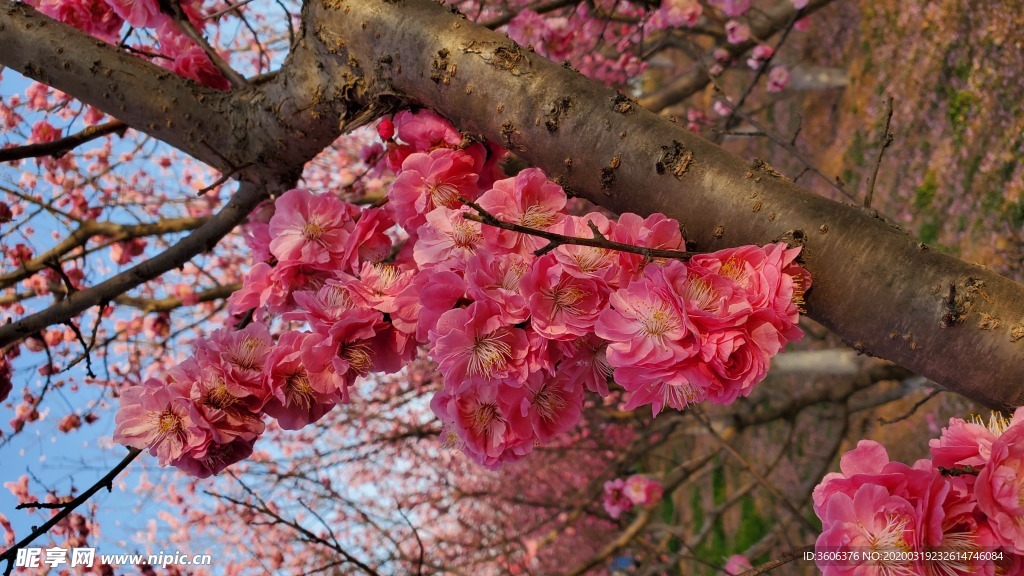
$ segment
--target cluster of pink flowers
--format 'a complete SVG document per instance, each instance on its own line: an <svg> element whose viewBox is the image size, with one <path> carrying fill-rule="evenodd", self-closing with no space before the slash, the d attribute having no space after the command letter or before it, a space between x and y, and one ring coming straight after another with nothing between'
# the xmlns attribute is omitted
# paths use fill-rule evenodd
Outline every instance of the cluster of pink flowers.
<svg viewBox="0 0 1024 576"><path fill-rule="evenodd" d="M418 346L427 346L444 380L431 405L451 440L478 462L491 468L519 458L580 422L587 389L606 397L610 373L629 394L627 409L651 404L654 413L706 399L725 404L748 394L767 371L769 360L786 342L799 338L798 304L811 279L794 261L799 251L781 244L738 248L695 257L688 263L650 258L623 251L564 243L554 246L536 236L483 225L472 217L479 209L500 220L569 237L602 237L616 243L668 250L685 249L678 222L661 215L624 214L616 221L595 212L582 217L568 214L566 193L537 168L504 178L498 165L503 149L470 141L436 113L401 112L378 125L384 164L396 173L384 206L361 209L334 196L296 189L279 196L272 212L261 212L248 224L249 240L258 261L229 302L232 313L256 320L242 330L222 329L198 344L195 356L169 373L166 382L155 381L124 391L117 440L153 452L162 461L205 475L246 454L263 428L263 415L272 416L284 429L296 429L320 418L338 402L347 402L355 379L372 373L397 371L414 357ZM284 326L282 335L271 335L276 320Z"/></svg>
<svg viewBox="0 0 1024 576"><path fill-rule="evenodd" d="M154 60L157 64L167 67L178 74L204 85L223 90L229 89L230 85L213 63L203 49L185 35L171 17L161 11L157 0L27 0L29 4L50 17L111 43L117 43L125 23L137 29L148 28L155 29L162 55L168 57ZM202 30L207 22L201 15L201 2L197 0L182 0L180 4L185 14L195 28Z"/></svg>
<svg viewBox="0 0 1024 576"><path fill-rule="evenodd" d="M605 510L613 519L618 519L624 513L628 512L635 506L648 506L661 500L663 492L660 482L655 479L642 475L633 475L625 479L619 478L605 482L602 503Z"/></svg>
<svg viewBox="0 0 1024 576"><path fill-rule="evenodd" d="M940 437L930 441L932 458L919 460L912 466L890 461L884 446L864 439L841 459L841 472L828 474L813 492L814 510L823 523L823 532L815 543L819 566L827 576L835 574L1024 574L1024 408L1018 409L1011 420L994 415L988 425L952 418Z"/></svg>

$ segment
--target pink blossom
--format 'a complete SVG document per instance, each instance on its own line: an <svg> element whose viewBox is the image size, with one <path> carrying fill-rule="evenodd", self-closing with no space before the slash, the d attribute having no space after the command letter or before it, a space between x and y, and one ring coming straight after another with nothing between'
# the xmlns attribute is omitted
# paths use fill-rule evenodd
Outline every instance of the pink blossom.
<svg viewBox="0 0 1024 576"><path fill-rule="evenodd" d="M759 44L752 49L750 57L747 61L747 65L752 69L757 69L767 60L773 56L774 52L774 48L768 45L763 44Z"/></svg>
<svg viewBox="0 0 1024 576"><path fill-rule="evenodd" d="M476 384L491 384L502 382L517 386L526 380L527 372L526 356L530 345L526 334L522 329L503 324L496 302L477 301L464 308L450 310L441 315L434 330L430 331L429 336L432 346L430 351L445 379L447 385L460 392Z"/></svg>
<svg viewBox="0 0 1024 576"><path fill-rule="evenodd" d="M286 320L305 320L314 332L340 341L372 338L375 332L374 327L384 319L380 311L372 309L362 297L358 288L360 281L343 273L338 273L337 277L326 281L323 287L316 292L308 291L296 292L294 297L299 309L283 315Z"/></svg>
<svg viewBox="0 0 1024 576"><path fill-rule="evenodd" d="M854 450L844 455L840 463L841 473L829 473L813 491L814 510L823 522L823 532L815 545L818 551L837 551L854 549L877 551L899 549L918 552L943 548L970 553L995 546L991 531L975 512L975 505L963 477L948 478L938 474L927 459L920 461L913 467L890 461L884 448L876 442L862 440ZM992 562L969 560L965 562L955 561L929 566L944 574L991 574ZM826 575L870 573L883 565L871 560L854 563L818 563ZM890 570L902 570L908 573L925 573L924 566L912 561L887 565Z"/></svg>
<svg viewBox="0 0 1024 576"><path fill-rule="evenodd" d="M711 333L744 326L753 310L748 298L746 290L734 281L710 270L702 264L700 259L696 259L685 265L677 261L668 262L662 269L662 273L677 297L679 303L685 310L689 319L697 328L701 336L702 356L706 361L715 355L713 348L708 348L708 338Z"/></svg>
<svg viewBox="0 0 1024 576"><path fill-rule="evenodd" d="M11 547L16 542L16 535L12 525L6 516L0 513L0 527L2 527L4 531L4 538L5 546Z"/></svg>
<svg viewBox="0 0 1024 576"><path fill-rule="evenodd" d="M520 280L534 258L532 254L527 255L511 254L494 254L485 252L474 256L467 261L465 267L467 294L472 300L489 300L497 303L504 323L511 325L521 323L529 318L530 312L526 299L519 288Z"/></svg>
<svg viewBox="0 0 1024 576"><path fill-rule="evenodd" d="M609 287L590 278L580 278L572 275L556 259L555 255L549 253L534 261L529 270L520 280L520 288L529 305L531 316L531 324L538 333L551 340L571 340L591 332L599 314L606 308Z"/></svg>
<svg viewBox="0 0 1024 576"><path fill-rule="evenodd" d="M1017 423L1006 430L991 446L991 456L978 476L975 485L979 509L988 516L993 532L1001 545L1016 554L1024 555L1024 505L1024 423Z"/></svg>
<svg viewBox="0 0 1024 576"><path fill-rule="evenodd" d="M273 343L272 339L266 326L259 322L253 322L241 329L224 328L214 331L209 338L198 342L196 347L197 369L203 372L204 376L222 380L212 385L216 388L223 386L225 392L254 411L258 411L266 398L266 391L262 384L264 363ZM220 372L215 377L210 371Z"/></svg>
<svg viewBox="0 0 1024 576"><path fill-rule="evenodd" d="M410 334L414 333L418 342L427 343L429 331L434 330L441 315L451 310L466 294L466 286L461 276L453 272L445 270L428 270L419 273L411 284L396 297L395 304L396 309L392 317L392 321L397 329Z"/></svg>
<svg viewBox="0 0 1024 576"><path fill-rule="evenodd" d="M993 413L990 427L977 420L969 422L959 418L950 418L949 426L942 429L940 438L930 440L929 444L935 466L949 469L958 466L971 466L980 468L986 464L990 458L992 445L1008 426L1002 426L1001 418ZM1014 419L1024 421L1024 408L1018 408Z"/></svg>
<svg viewBox="0 0 1024 576"><path fill-rule="evenodd" d="M175 460L170 464L191 475L200 478L206 478L219 473L232 464L248 458L252 453L255 440L246 440L238 438L228 443L211 443L202 450L194 450L187 452Z"/></svg>
<svg viewBox="0 0 1024 576"><path fill-rule="evenodd" d="M142 385L132 386L122 390L120 408L115 418L116 425L113 437L115 442L140 449L148 449L151 454L157 457L160 465L165 466L189 450L200 450L210 441L207 432L200 427L200 417L187 396L188 390L178 385L166 385L157 379L149 379Z"/></svg>
<svg viewBox="0 0 1024 576"><path fill-rule="evenodd" d="M39 11L57 20L111 43L118 41L123 21L105 0L42 0L38 5Z"/></svg>
<svg viewBox="0 0 1024 576"><path fill-rule="evenodd" d="M697 342L693 328L657 267L650 267L645 270L646 276L611 294L609 298L610 307L601 313L595 325L596 335L610 342L608 349L608 362L615 368L630 366L663 367L689 358L696 352Z"/></svg>
<svg viewBox="0 0 1024 576"><path fill-rule="evenodd" d="M265 382L271 394L263 410L276 420L281 427L287 430L297 430L320 419L331 410L340 399L338 389L329 379L313 378L302 362L301 355L304 341L315 336L310 333L288 332L281 336L277 344L268 356L265 375Z"/></svg>
<svg viewBox="0 0 1024 576"><path fill-rule="evenodd" d="M10 491L12 495L16 498L19 504L26 504L39 502L38 498L29 492L29 479L28 475L21 475L17 482L6 482L2 485Z"/></svg>
<svg viewBox="0 0 1024 576"><path fill-rule="evenodd" d="M751 562L743 555L736 554L729 557L723 569L725 572L731 576L737 576L742 573L753 569Z"/></svg>
<svg viewBox="0 0 1024 576"><path fill-rule="evenodd" d="M303 189L293 189L280 196L275 203L276 211L269 223L270 233L273 239L270 244L271 253L280 261L296 262L323 268L330 268L343 258L347 240L355 226L354 217L360 211L357 207L343 202L332 194L315 195Z"/></svg>
<svg viewBox="0 0 1024 576"><path fill-rule="evenodd" d="M660 482L651 478L641 475L634 475L627 478L622 490L624 495L635 505L640 506L647 506L652 504L661 500L662 496L662 488Z"/></svg>
<svg viewBox="0 0 1024 576"><path fill-rule="evenodd" d="M156 0L106 0L116 14L123 18L134 28L156 28L162 24L169 18L162 13Z"/></svg>
<svg viewBox="0 0 1024 576"><path fill-rule="evenodd" d="M733 18L741 16L749 10L751 4L751 0L710 0L710 3L718 7L729 17Z"/></svg>
<svg viewBox="0 0 1024 576"><path fill-rule="evenodd" d="M401 172L388 191L389 205L394 212L396 221L407 230L414 230L424 224L426 214L438 207L454 209L461 205L460 198L475 199L477 195L476 183L479 177L475 170L475 162L473 157L461 150L437 149L427 153L414 153L407 157L402 164Z"/></svg>
<svg viewBox="0 0 1024 576"><path fill-rule="evenodd" d="M780 92L786 88L790 82L791 76L790 71L784 66L774 66L768 74L768 81L767 88L769 92Z"/></svg>
<svg viewBox="0 0 1024 576"><path fill-rule="evenodd" d="M438 392L431 401L432 410L454 436L465 453L483 466L494 468L501 464L518 460L532 448L532 442L522 442L515 435L509 425L507 415L503 412L498 399L498 386L472 386L460 393Z"/></svg>
<svg viewBox="0 0 1024 576"><path fill-rule="evenodd" d="M532 373L521 388L505 388L501 400L513 431L521 438L535 437L540 442L545 442L558 435L573 428L581 418L584 399L582 386L576 381L562 375L547 377L542 373Z"/></svg>
<svg viewBox="0 0 1024 576"><path fill-rule="evenodd" d="M464 218L471 210L465 206L458 210L453 210L443 207L439 207L426 214L426 222L417 230L418 238L414 248L414 259L419 268L441 267L460 271L466 269L466 262L476 253L484 240L481 223Z"/></svg>
<svg viewBox="0 0 1024 576"><path fill-rule="evenodd" d="M382 118L378 123L376 129L379 136L385 142L392 140L395 134L395 127L390 115L389 115Z"/></svg>
<svg viewBox="0 0 1024 576"><path fill-rule="evenodd" d="M198 425L208 431L211 441L217 443L226 443L238 438L248 440L256 438L264 432L264 425L258 412L264 403L265 392L260 384L255 385L255 394L237 395L238 390L228 385L232 378L224 373L221 365L198 361L194 357L190 358L168 371L167 376L171 384L189 388L189 397L197 413L201 418L195 419Z"/></svg>
<svg viewBox="0 0 1024 576"><path fill-rule="evenodd" d="M697 24L703 12L703 6L696 0L666 0L661 3L659 11L667 27L673 27L686 26L691 27Z"/></svg>
<svg viewBox="0 0 1024 576"><path fill-rule="evenodd" d="M634 213L624 213L619 218L609 236L610 240L628 245L660 249L685 251L685 245L678 222L659 213L653 214L644 219ZM643 255L626 252L617 252L620 272L616 285L623 286L640 277L644 268L649 260Z"/></svg>
<svg viewBox="0 0 1024 576"><path fill-rule="evenodd" d="M73 430L80 428L82 424L82 419L76 413L70 413L61 419L58 425L58 430L62 432L67 433Z"/></svg>
<svg viewBox="0 0 1024 576"><path fill-rule="evenodd" d="M364 263L378 263L384 261L391 253L392 241L387 232L395 223L386 210L381 208L370 208L359 213L355 226L348 237L342 259L348 271L352 273L357 273Z"/></svg>
<svg viewBox="0 0 1024 576"><path fill-rule="evenodd" d="M618 288L620 256L618 251L601 248L569 244L564 244L557 247L554 252L556 258L568 273L583 278L591 278L611 289ZM558 226L553 227L553 231L566 236L582 238L595 238L594 227L603 237L622 236L616 233L617 225L600 213L590 213L583 217L569 216Z"/></svg>
<svg viewBox="0 0 1024 576"><path fill-rule="evenodd" d="M415 276L415 272L411 270L404 270L392 264L374 264L366 261L362 266L358 283L351 283L347 286L359 295L358 300L377 311L387 314L395 313L397 309L396 299L399 294L411 285Z"/></svg>
<svg viewBox="0 0 1024 576"><path fill-rule="evenodd" d="M557 368L559 374L574 381L582 383L589 390L598 394L603 397L609 395L608 380L612 374L612 368L609 364L606 356L607 342L592 334L571 341L559 342L562 352L562 358Z"/></svg>
<svg viewBox="0 0 1024 576"><path fill-rule="evenodd" d="M726 23L725 28L727 39L730 44L739 44L747 41L750 37L750 30L748 25L735 20L730 20Z"/></svg>
<svg viewBox="0 0 1024 576"><path fill-rule="evenodd" d="M393 121L395 130L399 139L411 146L415 152L428 152L438 147L453 148L459 147L463 139L463 135L445 119L431 110L424 109L414 113L406 110L398 112L394 117Z"/></svg>
<svg viewBox="0 0 1024 576"><path fill-rule="evenodd" d="M625 482L621 477L616 479L604 482L604 486L602 504L606 512L614 519L618 519L625 512L629 512L633 506L633 502L624 494Z"/></svg>
<svg viewBox="0 0 1024 576"><path fill-rule="evenodd" d="M540 230L549 230L564 219L564 210L567 198L562 188L548 179L544 172L536 168L529 168L522 171L513 178L508 178L495 182L492 188L480 196L478 203L483 209L500 220ZM504 251L521 253L532 252L544 246L548 242L536 237L487 226L482 231L488 244Z"/></svg>

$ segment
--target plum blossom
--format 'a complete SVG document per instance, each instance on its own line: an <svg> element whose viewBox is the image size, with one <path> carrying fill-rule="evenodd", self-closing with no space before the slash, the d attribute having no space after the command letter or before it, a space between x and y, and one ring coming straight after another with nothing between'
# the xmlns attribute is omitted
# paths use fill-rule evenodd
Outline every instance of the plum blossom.
<svg viewBox="0 0 1024 576"><path fill-rule="evenodd" d="M988 516L993 532L1000 543L1015 554L1024 555L1024 473L1024 424L1018 423L1009 428L993 442L989 460L978 475L975 485L979 509Z"/></svg>
<svg viewBox="0 0 1024 576"><path fill-rule="evenodd" d="M388 191L389 206L394 212L396 221L407 230L412 231L424 224L428 213L439 207L454 209L461 205L460 198L472 200L477 196L476 183L479 177L473 157L461 150L451 150L442 148L426 153L413 153L404 160L401 171Z"/></svg>
<svg viewBox="0 0 1024 576"><path fill-rule="evenodd" d="M270 250L274 257L281 261L294 262L321 268L328 268L343 258L347 239L355 226L354 218L358 211L357 207L343 202L331 194L315 195L303 189L292 189L280 196L275 203L276 211L269 223L269 231L272 237Z"/></svg>
<svg viewBox="0 0 1024 576"><path fill-rule="evenodd" d="M522 171L513 178L508 178L495 182L492 188L481 195L477 203L490 214L501 220L540 230L549 230L565 218L564 211L567 198L561 187L550 181L542 171L536 168L529 168ZM546 241L537 237L486 226L483 230L485 241L497 250L524 254L538 249L545 245Z"/></svg>
<svg viewBox="0 0 1024 576"><path fill-rule="evenodd" d="M451 310L441 315L434 330L430 331L431 353L436 360L447 384L459 392L477 384L494 384L501 382L517 387L526 379L528 368L525 360L530 345L524 330L503 323L496 303L485 301L477 301L464 308Z"/></svg>
<svg viewBox="0 0 1024 576"><path fill-rule="evenodd" d="M532 326L543 336L552 340L571 340L591 332L598 316L607 304L607 287L590 278L580 278L572 275L549 253L534 261L529 270L520 280L520 288L529 305Z"/></svg>
<svg viewBox="0 0 1024 576"><path fill-rule="evenodd" d="M164 467L190 450L202 450L210 441L208 433L200 427L200 417L188 397L188 389L180 385L167 385L156 379L151 379L140 385L129 387L121 391L121 406L115 418L114 442L141 449L148 449L151 454L157 457L160 465Z"/></svg>

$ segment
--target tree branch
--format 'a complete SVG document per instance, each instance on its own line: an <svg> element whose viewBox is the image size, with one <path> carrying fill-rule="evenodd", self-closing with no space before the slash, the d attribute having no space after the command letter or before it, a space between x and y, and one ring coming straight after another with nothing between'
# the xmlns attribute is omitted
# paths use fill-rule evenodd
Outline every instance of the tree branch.
<svg viewBox="0 0 1024 576"><path fill-rule="evenodd" d="M684 225L687 242L702 251L784 240L803 247L802 261L816 281L807 295L808 315L843 337L856 351L888 358L947 387L994 408L1009 409L1024 403L1024 362L1019 362L1024 340L1014 335L1024 331L1024 287L992 272L926 248L872 212L836 203L798 187L763 162L740 159L610 90L518 46L502 36L471 23L426 0L406 0L400 4L346 0L318 1L307 3L307 29L315 23L315 40L332 47L336 38L345 38L345 52L331 58L380 63L363 69L364 99L377 94L399 94L448 116L465 131L500 143L544 171L561 186L615 212L663 213ZM951 283L972 293L953 326L940 328L944 297ZM435 68L442 55L452 73L436 84L421 72ZM997 330L978 325L984 315L1005 320Z"/></svg>
<svg viewBox="0 0 1024 576"><path fill-rule="evenodd" d="M0 348L54 324L61 323L92 307L112 300L131 289L172 269L180 267L198 254L212 249L220 239L242 222L248 215L267 195L267 186L274 191L283 191L280 184L259 186L249 183L242 183L237 192L222 210L185 238L167 250L150 259L89 288L75 292L59 302L44 310L0 327Z"/></svg>
<svg viewBox="0 0 1024 576"><path fill-rule="evenodd" d="M36 157L52 156L58 159L78 146L93 140L115 133L123 136L127 126L122 122L115 120L101 125L90 126L77 133L49 142L39 143L0 149L0 162L7 162Z"/></svg>

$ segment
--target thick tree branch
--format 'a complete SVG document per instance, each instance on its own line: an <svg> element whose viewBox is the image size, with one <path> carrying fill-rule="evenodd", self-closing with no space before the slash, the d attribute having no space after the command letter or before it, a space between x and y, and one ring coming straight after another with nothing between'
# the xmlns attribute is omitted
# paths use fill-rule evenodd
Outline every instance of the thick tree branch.
<svg viewBox="0 0 1024 576"><path fill-rule="evenodd" d="M93 236L102 236L112 241L121 241L149 236L193 230L202 225L207 220L203 218L184 217L186 218L172 218L150 223L134 225L119 224L112 222L86 221L55 246L42 254L26 262L16 271L8 274L0 275L0 289L9 287L39 271L48 267L49 263L56 261L77 248L84 246Z"/></svg>
<svg viewBox="0 0 1024 576"><path fill-rule="evenodd" d="M77 291L46 309L0 327L0 348L37 332L51 325L63 322L94 306L109 302L131 289L172 269L182 266L197 254L211 250L221 238L243 221L256 205L265 198L268 191L281 192L280 185L275 186L271 183L260 185L242 183L238 191L223 209L184 239L165 251L148 260L87 289Z"/></svg>
<svg viewBox="0 0 1024 576"><path fill-rule="evenodd" d="M429 0L309 0L304 7L304 36L278 76L263 86L224 93L204 89L40 15L23 4L0 0L0 62L86 101L224 171L252 164L238 175L245 180L283 182L338 135L340 123L350 127L371 120L399 96L444 113L468 133L500 142L572 191L616 212L664 213L685 225L687 241L701 251L783 240L804 247L802 258L816 280L807 297L808 314L846 339L856 350L888 358L945 386L997 409L1024 404L1024 287L987 270L932 251L869 211L836 203L799 188L762 162L742 160L568 69L548 61ZM79 292L49 310L0 329L0 345L65 319L185 260L197 250L206 249L243 217L238 210L262 195L249 189L233 201L233 216L216 217L186 240L188 248L169 252L121 277Z"/></svg>
<svg viewBox="0 0 1024 576"><path fill-rule="evenodd" d="M784 240L803 247L802 258L815 279L806 301L809 315L842 336L855 350L884 357L989 406L1007 409L1024 403L1024 361L1024 287L984 269L928 249L873 213L826 199L798 187L763 162L740 159L617 94L425 0L385 1L323 0L307 4L307 23L316 22L316 39L326 44L345 38L343 59L360 62L367 99L376 94L399 94L446 115L467 132L502 143L572 191L616 212L663 213L682 222L687 238L699 251ZM956 286L953 321L942 327L950 285ZM983 317L1002 319L997 327L981 322ZM432 78L425 71L446 70Z"/></svg>

